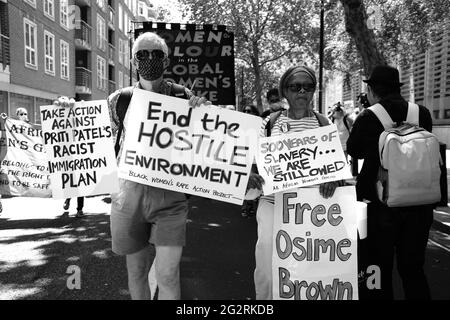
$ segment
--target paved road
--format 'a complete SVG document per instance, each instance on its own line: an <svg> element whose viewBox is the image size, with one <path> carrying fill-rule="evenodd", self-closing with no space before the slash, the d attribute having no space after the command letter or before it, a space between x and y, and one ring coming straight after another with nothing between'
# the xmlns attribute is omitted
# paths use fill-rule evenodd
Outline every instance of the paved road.
<svg viewBox="0 0 450 320"><path fill-rule="evenodd" d="M109 204L102 201L102 197L86 198L85 211L89 216L82 220L74 218L76 201L72 202L70 217L62 216L62 201L43 199L12 199L2 200L4 211L0 218L0 299L129 299L124 258L115 255L110 251L109 218ZM188 244L183 254L181 270L182 284L182 299L254 299L253 277L254 261L254 247L256 240L256 223L254 218L241 218L239 207L201 198L192 198L188 229ZM428 251L426 268L432 290L433 297L437 299L450 299L450 250L450 236L433 231ZM66 288L67 268L73 264L81 269L81 290L70 290ZM396 295L401 298L401 291L398 278L396 281Z"/></svg>

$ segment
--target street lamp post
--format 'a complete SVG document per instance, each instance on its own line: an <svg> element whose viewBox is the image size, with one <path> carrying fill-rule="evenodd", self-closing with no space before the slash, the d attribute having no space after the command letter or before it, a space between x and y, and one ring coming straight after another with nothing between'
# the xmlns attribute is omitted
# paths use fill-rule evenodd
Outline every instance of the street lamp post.
<svg viewBox="0 0 450 320"><path fill-rule="evenodd" d="M318 102L319 109L319 113L323 113L323 71L324 49L324 0L321 0L320 15L320 34L319 55L319 104Z"/></svg>

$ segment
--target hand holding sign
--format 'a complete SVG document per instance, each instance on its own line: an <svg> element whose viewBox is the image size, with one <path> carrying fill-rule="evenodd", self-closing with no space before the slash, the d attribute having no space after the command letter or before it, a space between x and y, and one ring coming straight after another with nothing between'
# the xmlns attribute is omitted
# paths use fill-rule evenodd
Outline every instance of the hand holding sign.
<svg viewBox="0 0 450 320"><path fill-rule="evenodd" d="M53 102L53 105L62 107L66 108L70 108L74 107L75 103L75 100L66 96L59 96L58 99Z"/></svg>
<svg viewBox="0 0 450 320"><path fill-rule="evenodd" d="M209 102L205 97L192 96L189 101L189 106L193 107L194 108L202 106L200 105L204 105L208 106L212 104L210 100Z"/></svg>

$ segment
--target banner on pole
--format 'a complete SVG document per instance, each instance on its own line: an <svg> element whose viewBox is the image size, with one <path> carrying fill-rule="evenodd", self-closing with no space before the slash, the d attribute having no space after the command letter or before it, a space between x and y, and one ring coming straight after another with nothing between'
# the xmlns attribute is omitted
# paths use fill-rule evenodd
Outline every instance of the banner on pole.
<svg viewBox="0 0 450 320"><path fill-rule="evenodd" d="M145 22L142 28L135 30L135 38L145 32L153 32L165 39L169 49L170 64L164 75L166 79L189 88L198 96L204 96L215 105L236 105L234 63L234 34L221 25L215 26L211 25L179 24L155 23Z"/></svg>
<svg viewBox="0 0 450 320"><path fill-rule="evenodd" d="M110 118L106 99L96 101L89 101L77 102L73 108L66 108L52 105L41 107L42 128L44 133L44 144L48 155L50 178L54 198L58 199L105 194L117 192L119 188L117 173L117 164L115 156Z"/></svg>
<svg viewBox="0 0 450 320"><path fill-rule="evenodd" d="M0 147L1 151L0 182L0 195L5 196L34 197L48 198L52 196L49 177L47 157L43 145L42 131L40 126L11 118L0 118L1 128Z"/></svg>
<svg viewBox="0 0 450 320"><path fill-rule="evenodd" d="M265 182L263 186L263 190L266 195L296 188L352 178L350 168L346 160L340 141L336 125L335 124L314 129L306 130L302 132L290 133L278 136L263 138L259 139L257 162L259 174L264 178Z"/></svg>
<svg viewBox="0 0 450 320"><path fill-rule="evenodd" d="M119 177L125 179L161 188L242 205L256 147L257 133L261 126L262 118L213 106L189 107L187 100L158 94L135 88L125 120L126 135L119 163Z"/></svg>
<svg viewBox="0 0 450 320"><path fill-rule="evenodd" d="M275 197L275 207L273 237L273 297L277 300L291 299L298 300L358 300L357 233L358 214L355 189L351 186L337 188L333 197L328 199L323 198L319 193L319 188L301 188L282 193L277 193Z"/></svg>

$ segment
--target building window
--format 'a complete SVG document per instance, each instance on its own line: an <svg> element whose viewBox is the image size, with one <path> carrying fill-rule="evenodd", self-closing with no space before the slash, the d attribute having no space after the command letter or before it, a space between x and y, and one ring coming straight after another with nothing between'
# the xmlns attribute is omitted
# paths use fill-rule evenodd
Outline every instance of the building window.
<svg viewBox="0 0 450 320"><path fill-rule="evenodd" d="M104 18L102 18L98 13L97 15L97 47L104 51L106 51L106 24Z"/></svg>
<svg viewBox="0 0 450 320"><path fill-rule="evenodd" d="M140 16L144 16L144 3L140 1L139 0L138 11L138 15Z"/></svg>
<svg viewBox="0 0 450 320"><path fill-rule="evenodd" d="M130 45L128 41L124 41L124 54L123 52L124 58L123 57L124 63L124 64L128 69L130 65Z"/></svg>
<svg viewBox="0 0 450 320"><path fill-rule="evenodd" d="M46 73L54 76L55 74L55 39L54 35L47 31L44 31L45 54L45 71Z"/></svg>
<svg viewBox="0 0 450 320"><path fill-rule="evenodd" d="M32 6L32 7L36 8L36 0L25 0L25 2Z"/></svg>
<svg viewBox="0 0 450 320"><path fill-rule="evenodd" d="M24 19L24 32L25 54L25 66L35 69L39 68L38 67L37 58L37 45L36 41L37 37L37 29L36 24L25 18Z"/></svg>
<svg viewBox="0 0 450 320"><path fill-rule="evenodd" d="M119 90L121 87L122 89L124 85L123 80L123 72L121 71L119 71Z"/></svg>
<svg viewBox="0 0 450 320"><path fill-rule="evenodd" d="M124 30L123 27L123 9L121 4L120 3L118 7L119 23L119 30L123 31Z"/></svg>
<svg viewBox="0 0 450 320"><path fill-rule="evenodd" d="M68 5L68 0L61 0L60 3L60 23L64 28L68 30L69 28L69 23L68 10L69 12Z"/></svg>
<svg viewBox="0 0 450 320"><path fill-rule="evenodd" d="M97 88L101 90L106 90L106 60L103 58L99 56L97 56Z"/></svg>
<svg viewBox="0 0 450 320"><path fill-rule="evenodd" d="M70 58L69 53L70 53L69 49L69 45L66 41L60 40L60 49L61 69L61 78L65 80L69 80L69 64Z"/></svg>
<svg viewBox="0 0 450 320"><path fill-rule="evenodd" d="M44 14L52 20L54 20L54 0L44 0Z"/></svg>
<svg viewBox="0 0 450 320"><path fill-rule="evenodd" d="M124 64L123 57L124 47L122 39L119 39L119 62L120 64Z"/></svg>

